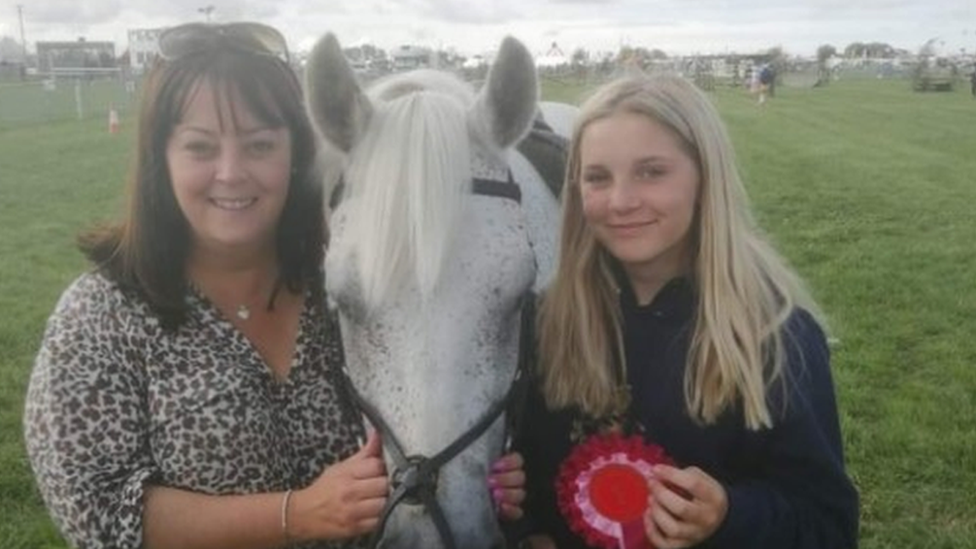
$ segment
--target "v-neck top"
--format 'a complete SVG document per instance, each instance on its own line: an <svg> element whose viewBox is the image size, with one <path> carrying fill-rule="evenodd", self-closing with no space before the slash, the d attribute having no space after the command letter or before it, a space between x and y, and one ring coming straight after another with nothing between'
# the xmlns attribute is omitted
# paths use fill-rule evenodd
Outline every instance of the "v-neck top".
<svg viewBox="0 0 976 549"><path fill-rule="evenodd" d="M316 478L324 468L354 453L362 433L358 416L340 391L339 378L343 358L337 322L323 303L316 303L307 291L288 378L278 380L250 341L206 299L191 290L186 297L189 310L186 321L175 330L164 330L144 300L125 292L98 272L82 275L65 291L50 319L31 376L24 419L27 449L43 497L64 536L78 547L142 547L142 497L146 483L212 494L249 494L303 487ZM339 544L319 543L307 547L339 547Z"/></svg>

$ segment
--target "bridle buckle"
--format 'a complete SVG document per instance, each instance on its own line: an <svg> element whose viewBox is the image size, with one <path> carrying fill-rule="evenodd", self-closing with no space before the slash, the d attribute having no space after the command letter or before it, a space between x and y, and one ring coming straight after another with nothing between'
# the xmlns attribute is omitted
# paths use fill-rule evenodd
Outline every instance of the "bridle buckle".
<svg viewBox="0 0 976 549"><path fill-rule="evenodd" d="M417 505L423 503L425 496L432 496L436 493L438 476L438 472L436 468L430 466L430 461L427 457L420 455L406 457L406 466L392 471L391 482L393 491L403 491L403 499L405 503Z"/></svg>

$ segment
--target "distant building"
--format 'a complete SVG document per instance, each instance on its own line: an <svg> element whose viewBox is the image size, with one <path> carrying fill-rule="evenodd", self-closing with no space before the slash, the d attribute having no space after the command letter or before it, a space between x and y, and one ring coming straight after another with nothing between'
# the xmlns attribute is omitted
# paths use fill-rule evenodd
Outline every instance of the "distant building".
<svg viewBox="0 0 976 549"><path fill-rule="evenodd" d="M149 67L154 59L159 53L158 39L160 34L167 29L163 28L155 28L153 29L132 29L128 30L129 56L130 67L134 74L140 74L146 71Z"/></svg>
<svg viewBox="0 0 976 549"><path fill-rule="evenodd" d="M78 41L52 41L48 42L40 41L36 42L39 72L46 73L82 69L108 69L117 67L114 43L109 41L88 41L80 37Z"/></svg>
<svg viewBox="0 0 976 549"><path fill-rule="evenodd" d="M462 68L472 70L482 68L487 66L488 62L486 58L483 55L477 54L471 57L466 59L462 64Z"/></svg>
<svg viewBox="0 0 976 549"><path fill-rule="evenodd" d="M395 71L411 70L419 68L426 68L430 67L432 53L430 49L425 47L408 45L404 45L392 51L390 55L392 59L393 69Z"/></svg>

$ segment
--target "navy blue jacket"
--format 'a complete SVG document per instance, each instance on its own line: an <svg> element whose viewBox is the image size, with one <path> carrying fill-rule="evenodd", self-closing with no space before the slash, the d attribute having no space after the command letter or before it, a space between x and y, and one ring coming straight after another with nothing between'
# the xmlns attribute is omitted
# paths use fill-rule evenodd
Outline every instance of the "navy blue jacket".
<svg viewBox="0 0 976 549"><path fill-rule="evenodd" d="M829 366L829 353L823 331L808 312L798 310L790 317L784 331L787 353L784 383L773 387L767 396L775 426L754 432L745 428L741 409L727 411L715 424L704 426L691 420L684 401L683 383L695 302L691 285L684 279L676 279L663 288L649 306L638 306L630 290L622 291L621 301L624 321L624 342L632 400L632 416L643 426L647 440L662 445L680 467L697 466L724 484L729 502L727 517L711 538L698 547L768 549L848 549L857 547L859 511L858 494L845 471L836 402ZM580 415L574 410L548 411L537 386L530 391L514 447L526 458L527 489L526 518L516 537L534 533L548 533L560 549L585 548L585 543L568 529L557 508L553 483L560 464L572 449L571 432L579 426Z"/></svg>

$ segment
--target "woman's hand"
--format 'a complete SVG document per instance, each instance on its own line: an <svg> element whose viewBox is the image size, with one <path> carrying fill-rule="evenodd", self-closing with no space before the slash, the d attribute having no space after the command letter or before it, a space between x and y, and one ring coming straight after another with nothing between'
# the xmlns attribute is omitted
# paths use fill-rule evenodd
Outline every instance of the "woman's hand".
<svg viewBox="0 0 976 549"><path fill-rule="evenodd" d="M721 524L727 514L728 500L724 487L716 480L696 467L681 469L665 465L654 466L654 475L649 482L649 506L644 516L644 526L649 540L659 549L678 549L697 545L711 536Z"/></svg>
<svg viewBox="0 0 976 549"><path fill-rule="evenodd" d="M326 468L318 478L307 488L294 492L288 510L288 536L295 541L307 541L323 539L343 539L368 533L376 528L389 492L389 486L382 454L382 447L379 434L374 431L370 433L366 443L357 453L342 461Z"/></svg>
<svg viewBox="0 0 976 549"><path fill-rule="evenodd" d="M498 459L492 466L488 481L489 486L499 517L506 520L516 520L522 517L523 513L521 505L525 498L525 475L523 469L523 457L518 453L514 452L505 455Z"/></svg>

